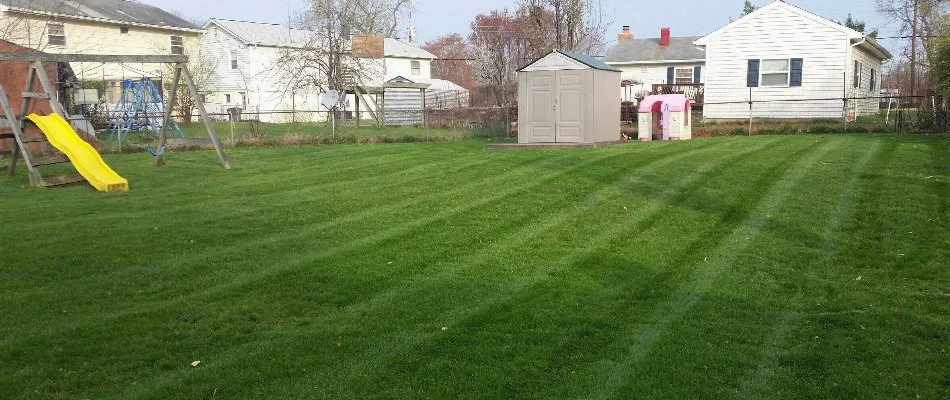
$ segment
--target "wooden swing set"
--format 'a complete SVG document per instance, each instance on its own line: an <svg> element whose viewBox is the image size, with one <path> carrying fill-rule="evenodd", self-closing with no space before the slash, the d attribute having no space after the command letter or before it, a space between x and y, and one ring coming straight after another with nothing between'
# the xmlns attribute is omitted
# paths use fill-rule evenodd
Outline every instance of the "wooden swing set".
<svg viewBox="0 0 950 400"><path fill-rule="evenodd" d="M68 116L58 98L58 93L47 76L46 63L123 63L168 64L174 65L174 74L170 93L172 93L162 116L163 122L160 130L156 149L150 151L157 165L165 165L164 155L167 142L167 129L172 117L171 113L176 104L178 86L183 79L194 102L222 166L226 169L230 169L230 164L216 133L197 88L187 66L188 57L179 55L102 55L80 54L16 53L0 53L0 61L21 62L28 64L26 83L23 91L18 97L22 98L19 116L14 111L6 91L0 82L0 105L2 113L0 120L0 129L12 131L12 133L0 133L0 139L14 139L11 148L8 172L9 176L14 176L18 156L22 157L27 168L31 185L35 187L49 187L82 182L87 179L79 175L43 177L38 168L45 165L66 163L70 161L65 155L56 153L37 157L32 154L27 144L35 142L44 143L43 148L49 150L48 141L44 135L25 135L24 130L28 112L34 100L48 100L51 110L64 118ZM37 80L40 87L36 88Z"/></svg>

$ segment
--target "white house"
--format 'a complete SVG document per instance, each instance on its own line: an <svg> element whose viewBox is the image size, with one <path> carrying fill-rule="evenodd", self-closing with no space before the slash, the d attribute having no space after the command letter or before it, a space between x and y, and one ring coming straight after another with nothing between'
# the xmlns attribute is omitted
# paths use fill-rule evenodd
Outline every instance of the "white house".
<svg viewBox="0 0 950 400"><path fill-rule="evenodd" d="M208 93L205 99L210 112L221 114L234 107L242 108L247 117L272 122L318 120L319 116L312 113L297 113L297 111L315 111L322 110L320 93L315 90L296 90L286 82L285 69L280 68L279 62L285 51L306 46L312 38L312 32L288 28L278 24L263 23L218 19L211 19L204 25L205 33L200 40L202 67L206 75ZM254 114L266 110L267 114Z"/></svg>
<svg viewBox="0 0 950 400"><path fill-rule="evenodd" d="M388 83L397 82L428 85L425 91L425 108L459 108L468 106L468 91L455 83L431 77L431 61L437 58L429 52L409 42L394 38L384 38L384 57L382 61L383 81L373 82L378 86L384 86ZM385 88L384 107L386 111L385 122L390 125L408 125L421 123L422 91L417 89Z"/></svg>
<svg viewBox="0 0 950 400"><path fill-rule="evenodd" d="M842 118L844 112L842 94L854 97L878 96L882 62L892 57L890 53L872 39L858 32L780 0L771 3L695 41L706 50L706 65L704 118L750 118L749 99L754 102L752 116L766 118ZM848 117L873 114L880 110L877 98L848 101Z"/></svg>
<svg viewBox="0 0 950 400"><path fill-rule="evenodd" d="M206 98L210 108L219 113L225 113L228 108L241 107L246 118L253 118L268 122L279 122L317 120L324 118L325 114L311 112L324 110L320 91L314 87L295 89L289 72L293 70L280 64L282 56L287 52L314 46L314 32L295 29L276 24L218 19L211 19L204 26L206 32L201 41L202 60L210 66L209 87L211 93ZM350 75L354 85L369 88L382 88L386 82L397 77L443 89L426 95L444 94L444 91L465 90L450 82L431 79L430 65L435 56L412 44L393 38L379 38L384 49L373 58L361 59L348 68L359 70ZM385 99L385 108L394 112L405 110L413 111L417 123L421 104L420 90L386 89L390 97ZM360 109L362 118L371 118L380 103L376 94L363 94ZM357 95L349 92L343 105L346 115L350 117L357 106Z"/></svg>
<svg viewBox="0 0 950 400"><path fill-rule="evenodd" d="M21 0L0 0L0 39L5 39L18 45L51 53L103 54L134 55L188 54L195 51L202 31L191 23L161 9L143 3L120 0L85 0L81 1L59 0L25 1ZM107 92L107 101L117 99L121 89L120 80L147 77L161 79L170 69L165 66L153 64L127 64L69 63L80 81L104 82Z"/></svg>
<svg viewBox="0 0 950 400"><path fill-rule="evenodd" d="M679 91L685 92L694 101L704 82L705 51L693 44L700 37L671 37L669 28L662 28L659 38L635 39L629 30L629 26L625 26L617 38L617 43L609 52L603 60L608 64L622 71L621 76L622 81L621 94L622 101L636 101L652 91L654 85L683 85Z"/></svg>

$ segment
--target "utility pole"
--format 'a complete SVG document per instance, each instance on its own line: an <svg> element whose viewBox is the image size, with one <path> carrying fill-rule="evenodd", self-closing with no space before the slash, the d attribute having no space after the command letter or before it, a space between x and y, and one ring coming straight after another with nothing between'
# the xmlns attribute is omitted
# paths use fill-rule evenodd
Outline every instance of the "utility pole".
<svg viewBox="0 0 950 400"><path fill-rule="evenodd" d="M912 38L911 48L910 71L910 94L912 97L916 95L917 76L916 67L916 59L917 55L916 51L917 39L918 9L918 0L914 0L913 3Z"/></svg>

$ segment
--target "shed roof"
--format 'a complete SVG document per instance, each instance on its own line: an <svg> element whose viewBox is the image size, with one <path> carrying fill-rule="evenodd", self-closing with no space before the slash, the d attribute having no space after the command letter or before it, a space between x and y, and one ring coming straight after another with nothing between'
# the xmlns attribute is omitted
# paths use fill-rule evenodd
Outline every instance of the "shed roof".
<svg viewBox="0 0 950 400"><path fill-rule="evenodd" d="M655 103L668 103L670 106L670 111L675 112L680 112L684 111L689 107L690 101L685 95L679 94L669 94L667 95L656 95L646 96L640 103L639 108L639 112L651 112L652 108Z"/></svg>
<svg viewBox="0 0 950 400"><path fill-rule="evenodd" d="M67 17L108 22L120 24L139 25L146 25L172 29L199 30L197 26L185 20L159 8L144 3L121 0L85 0L81 1L59 0L0 0L0 6L5 7L11 11L24 13Z"/></svg>
<svg viewBox="0 0 950 400"><path fill-rule="evenodd" d="M688 37L671 37L669 45L659 45L660 38L636 39L619 41L610 51L603 60L610 64L643 63L671 61L705 60L705 50L699 48L693 43L700 38L698 35Z"/></svg>
<svg viewBox="0 0 950 400"><path fill-rule="evenodd" d="M595 69L616 72L620 72L622 71L609 65L603 61L586 54L562 50L552 50L551 52L529 63L518 70L519 72L524 70L538 62L554 54L560 54L565 56L589 67Z"/></svg>

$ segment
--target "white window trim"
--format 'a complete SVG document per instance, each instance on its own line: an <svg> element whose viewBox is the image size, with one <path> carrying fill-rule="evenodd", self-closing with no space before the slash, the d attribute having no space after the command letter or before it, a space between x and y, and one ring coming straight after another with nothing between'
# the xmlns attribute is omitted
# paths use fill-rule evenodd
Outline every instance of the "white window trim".
<svg viewBox="0 0 950 400"><path fill-rule="evenodd" d="M184 55L184 37L182 36L174 35L170 35L169 39L170 47L170 53L174 55L178 54L179 55ZM180 45L176 45L175 46L174 41L175 37L179 39L181 44ZM180 54L174 52L176 48L180 48L181 50Z"/></svg>
<svg viewBox="0 0 950 400"><path fill-rule="evenodd" d="M759 64L759 87L778 88L786 88L790 87L791 67L791 58L768 58L770 59L761 58ZM783 73L787 76L784 85L766 85L764 82L764 75L769 74L778 75L776 74ZM764 67L767 61L778 61L782 60L786 61L787 69L784 71L765 71Z"/></svg>
<svg viewBox="0 0 950 400"><path fill-rule="evenodd" d="M230 50L229 53L229 66L231 70L239 70L238 51L236 50Z"/></svg>
<svg viewBox="0 0 950 400"><path fill-rule="evenodd" d="M46 34L47 44L49 46L65 47L67 43L67 39L66 24L61 22L47 22L47 30ZM57 25L62 27L62 35L52 35L52 25ZM52 44L50 40L52 36L63 37L63 44Z"/></svg>
<svg viewBox="0 0 950 400"><path fill-rule="evenodd" d="M676 80L682 78L678 76L680 71L688 71L688 77L682 77L684 79L689 79L689 82L683 84L695 84L694 80L695 76L693 67L674 67L674 82L671 84L681 84Z"/></svg>
<svg viewBox="0 0 950 400"><path fill-rule="evenodd" d="M410 63L410 71L411 75L421 75L421 61L415 60L411 60Z"/></svg>

